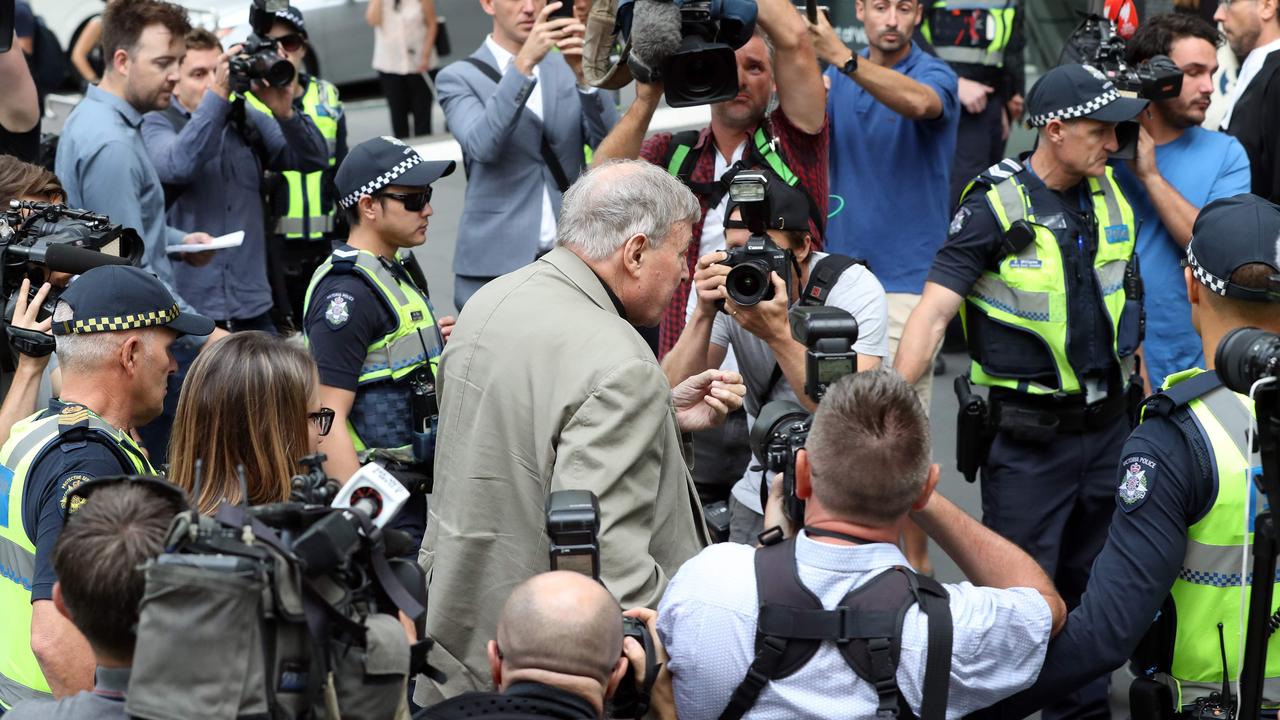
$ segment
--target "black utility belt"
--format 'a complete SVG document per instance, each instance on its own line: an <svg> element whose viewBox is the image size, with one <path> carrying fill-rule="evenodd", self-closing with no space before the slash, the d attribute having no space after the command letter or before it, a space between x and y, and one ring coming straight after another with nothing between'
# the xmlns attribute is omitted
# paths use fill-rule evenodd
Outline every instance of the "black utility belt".
<svg viewBox="0 0 1280 720"><path fill-rule="evenodd" d="M991 407L992 427L1020 439L1033 442L1051 440L1054 436L1064 434L1079 434L1108 427L1128 412L1125 393L1113 392L1104 400L1091 404L1085 404L1083 394L1064 398L1040 397L1001 388L992 388L988 397Z"/></svg>

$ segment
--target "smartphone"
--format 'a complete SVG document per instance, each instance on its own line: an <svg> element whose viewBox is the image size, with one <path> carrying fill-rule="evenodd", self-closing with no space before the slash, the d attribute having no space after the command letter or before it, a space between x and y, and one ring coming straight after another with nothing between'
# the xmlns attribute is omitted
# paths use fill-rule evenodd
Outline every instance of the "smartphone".
<svg viewBox="0 0 1280 720"><path fill-rule="evenodd" d="M574 18L574 4L573 0L562 0L561 7L558 8L549 15L549 19L567 18L572 19Z"/></svg>

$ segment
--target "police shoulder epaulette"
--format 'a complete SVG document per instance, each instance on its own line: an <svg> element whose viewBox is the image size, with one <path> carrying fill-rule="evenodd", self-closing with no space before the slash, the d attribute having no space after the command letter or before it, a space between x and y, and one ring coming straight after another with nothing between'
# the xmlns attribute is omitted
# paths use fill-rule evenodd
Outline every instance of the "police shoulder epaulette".
<svg viewBox="0 0 1280 720"><path fill-rule="evenodd" d="M1177 383L1154 394L1144 401L1146 411L1162 416L1167 416L1179 407L1184 407L1222 385L1221 380L1215 371L1201 373Z"/></svg>
<svg viewBox="0 0 1280 720"><path fill-rule="evenodd" d="M90 413L88 409L81 405L71 404L64 407L60 412L58 418L59 434L64 434L75 430L89 428Z"/></svg>
<svg viewBox="0 0 1280 720"><path fill-rule="evenodd" d="M1013 159L1006 158L995 164L990 167L978 176L977 180L992 187L1010 179L1015 175L1023 170L1023 166L1017 161Z"/></svg>

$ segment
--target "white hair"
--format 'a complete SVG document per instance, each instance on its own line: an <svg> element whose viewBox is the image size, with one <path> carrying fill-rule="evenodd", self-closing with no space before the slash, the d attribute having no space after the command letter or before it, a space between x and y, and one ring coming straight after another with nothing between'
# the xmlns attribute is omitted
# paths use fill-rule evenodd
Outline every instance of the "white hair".
<svg viewBox="0 0 1280 720"><path fill-rule="evenodd" d="M586 260L602 260L612 255L630 238L638 234L646 235L651 247L659 247L679 222L694 224L700 215L699 203L691 191L662 168L641 160L619 160L605 163L582 175L563 196L557 243L575 251Z"/></svg>
<svg viewBox="0 0 1280 720"><path fill-rule="evenodd" d="M126 333L118 331L107 331L83 334L70 333L56 336L56 353L59 365L63 368L63 373L89 373L100 369L119 349L126 337ZM74 312L70 305L64 301L58 301L52 317L54 324L73 320Z"/></svg>

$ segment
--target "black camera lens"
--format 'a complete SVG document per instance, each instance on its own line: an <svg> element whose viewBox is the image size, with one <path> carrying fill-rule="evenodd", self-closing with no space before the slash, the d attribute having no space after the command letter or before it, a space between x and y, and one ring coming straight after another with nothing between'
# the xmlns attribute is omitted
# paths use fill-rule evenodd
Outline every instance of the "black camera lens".
<svg viewBox="0 0 1280 720"><path fill-rule="evenodd" d="M1225 386L1237 393L1248 394L1255 382L1268 377L1280 377L1280 336L1255 328L1239 328L1228 333L1220 343L1216 351L1215 366Z"/></svg>
<svg viewBox="0 0 1280 720"><path fill-rule="evenodd" d="M795 402L779 400L765 404L761 409L749 433L749 444L755 458L762 464L767 465L769 448L777 435L789 433L793 430L801 430L807 433L807 427L801 428L811 418L811 414L802 406Z"/></svg>
<svg viewBox="0 0 1280 720"><path fill-rule="evenodd" d="M743 306L751 306L773 297L773 287L770 276L770 268L765 262L758 260L749 260L733 267L726 277L726 287L729 297L737 304Z"/></svg>

